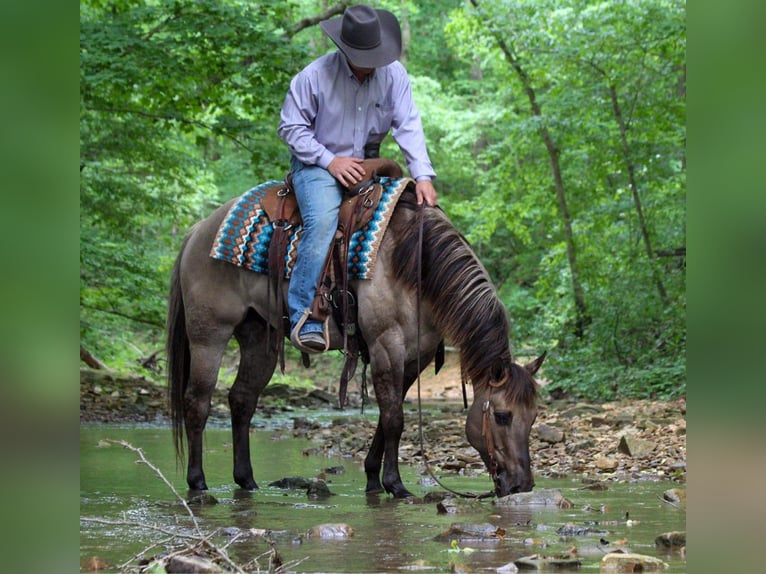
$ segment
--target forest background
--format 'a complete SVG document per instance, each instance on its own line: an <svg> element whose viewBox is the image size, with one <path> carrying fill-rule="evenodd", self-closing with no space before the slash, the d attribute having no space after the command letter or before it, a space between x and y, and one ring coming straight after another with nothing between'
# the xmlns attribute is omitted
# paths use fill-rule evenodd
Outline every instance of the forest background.
<svg viewBox="0 0 766 574"><path fill-rule="evenodd" d="M545 373L550 389L595 399L634 396L668 398L686 394L686 59L685 1L675 0L586 1L580 0L402 0L373 3L398 15L404 35L403 63L408 68L436 172L439 202L485 264L511 317L513 352L523 356L549 350ZM340 14L347 3L219 0L81 0L80 5L80 341L82 350L113 368L136 370L152 356L161 364L169 273L185 231L223 202L264 181L283 177L288 165L287 150L275 133L280 109L291 76L315 57L335 48L316 25L321 18ZM401 160L397 146L388 138L382 154Z"/></svg>

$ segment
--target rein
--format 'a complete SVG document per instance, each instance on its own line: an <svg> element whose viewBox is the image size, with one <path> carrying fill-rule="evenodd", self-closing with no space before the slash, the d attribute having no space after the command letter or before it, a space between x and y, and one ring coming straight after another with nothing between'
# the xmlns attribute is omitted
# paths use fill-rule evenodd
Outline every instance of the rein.
<svg viewBox="0 0 766 574"><path fill-rule="evenodd" d="M429 463L425 448L423 426L421 392L421 380L420 375L421 371L420 354L421 329L420 325L422 289L422 254L425 202L418 207L417 285L416 311L417 331L417 388L418 410L419 438L421 454L428 474L441 488L459 497L474 499L483 499L495 496L495 492L491 491L481 494L457 491L444 485L433 471ZM494 455L494 443L489 426L489 398L484 405L483 411L482 434L488 436L487 441L491 461L490 472L493 482L496 475L496 461ZM465 401L465 387L464 390L464 403Z"/></svg>

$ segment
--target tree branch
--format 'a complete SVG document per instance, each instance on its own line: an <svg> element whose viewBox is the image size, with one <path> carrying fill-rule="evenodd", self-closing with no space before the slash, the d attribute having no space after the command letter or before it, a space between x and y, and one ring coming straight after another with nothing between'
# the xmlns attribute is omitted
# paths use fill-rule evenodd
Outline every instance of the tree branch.
<svg viewBox="0 0 766 574"><path fill-rule="evenodd" d="M172 114L151 113L140 110L125 108L110 108L88 107L89 111L104 113L124 114L135 115L157 121L167 121L178 122L182 124L192 125L209 131L215 133L219 133L230 140L235 144L251 154L254 150L234 135L226 131L217 132L213 126L202 121ZM84 166L81 163L81 171Z"/></svg>
<svg viewBox="0 0 766 574"><path fill-rule="evenodd" d="M82 308L113 315L125 318L135 322L148 325L154 327L164 329L165 325L163 323L140 317L133 316L117 310L101 308L80 303Z"/></svg>
<svg viewBox="0 0 766 574"><path fill-rule="evenodd" d="M109 371L110 370L108 366L97 358L88 350L84 346L80 345L80 359L86 363L90 367L94 369L105 370Z"/></svg>
<svg viewBox="0 0 766 574"><path fill-rule="evenodd" d="M299 32L333 16L341 14L345 11L349 3L344 1L339 3L334 6L329 8L320 14L302 19L297 23L284 32L286 37L290 38Z"/></svg>

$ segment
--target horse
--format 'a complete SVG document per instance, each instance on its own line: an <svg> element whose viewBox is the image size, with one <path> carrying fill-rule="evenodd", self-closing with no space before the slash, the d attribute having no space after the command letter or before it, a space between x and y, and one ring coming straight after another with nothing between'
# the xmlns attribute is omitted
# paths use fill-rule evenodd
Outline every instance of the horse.
<svg viewBox="0 0 766 574"><path fill-rule="evenodd" d="M401 480L398 464L398 451L404 424L403 403L409 389L432 359L445 338L458 348L464 380L473 383L474 401L467 414L465 429L468 440L479 453L494 482L496 496L531 491L534 485L529 452L529 434L537 413L537 386L533 377L542 364L545 354L523 367L514 362L509 343L509 319L486 270L465 239L439 207L418 207L412 182L401 195L380 246L373 278L349 281L355 291L358 308L357 329L368 346L370 374L380 415L364 464L367 493L388 493L397 499L412 496ZM232 336L238 341L240 357L236 378L228 393L233 443L233 481L244 490L257 490L250 455L249 432L260 394L273 376L278 357L277 324L284 319L269 277L210 257L211 244L234 199L192 226L184 238L172 271L168 304L167 337L169 408L177 459L183 463L185 432L188 457L186 480L191 491L208 489L203 468L202 438L224 350ZM343 349L343 336L333 321L329 322L331 349Z"/></svg>

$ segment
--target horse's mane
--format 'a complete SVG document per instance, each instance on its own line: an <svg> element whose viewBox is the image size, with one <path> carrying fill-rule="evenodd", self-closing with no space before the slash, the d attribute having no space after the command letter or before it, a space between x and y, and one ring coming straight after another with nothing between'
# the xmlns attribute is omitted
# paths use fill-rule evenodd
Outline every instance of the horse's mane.
<svg viewBox="0 0 766 574"><path fill-rule="evenodd" d="M488 273L465 239L451 223L444 212L437 208L425 208L423 219L422 274L421 286L423 298L430 303L437 328L460 350L461 368L465 377L473 382L475 392L489 384L493 369L510 369L510 373L499 373L513 383L506 385L510 400L532 405L536 396L534 381L520 366L514 364L509 345L509 322L507 312L497 295ZM416 209L406 225L397 226L398 235L393 260L394 271L398 279L412 288L417 288L419 217ZM407 207L408 197L402 196L399 209ZM516 384L525 379L526 384Z"/></svg>

